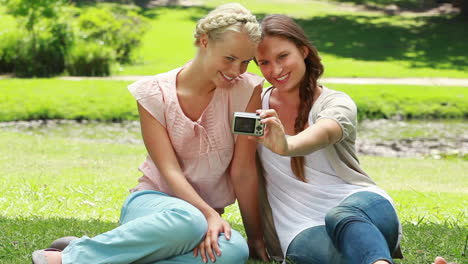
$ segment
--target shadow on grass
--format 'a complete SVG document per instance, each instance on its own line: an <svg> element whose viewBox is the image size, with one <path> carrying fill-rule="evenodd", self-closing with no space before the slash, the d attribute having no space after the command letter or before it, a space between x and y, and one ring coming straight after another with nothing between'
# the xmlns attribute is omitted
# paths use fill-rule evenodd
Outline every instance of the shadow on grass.
<svg viewBox="0 0 468 264"><path fill-rule="evenodd" d="M296 21L301 25L320 51L338 56L361 60L378 61L391 61L395 60L410 61L413 67L428 67L438 69L449 69L464 70L468 68L468 50L465 45L468 41L468 36L465 24L459 19L441 16L437 17L422 17L410 18L402 17L399 21L414 20L419 26L399 25L382 22L374 23L382 16L345 15L341 16L329 15L307 19L297 19Z"/></svg>
<svg viewBox="0 0 468 264"><path fill-rule="evenodd" d="M117 222L102 221L96 220L82 220L71 218L53 218L45 219L37 217L25 218L7 218L0 215L0 226L2 231L0 233L0 263L4 264L23 263L31 263L31 253L35 250L48 247L52 241L60 237L73 235L80 237L86 235L91 237L110 230L118 226Z"/></svg>
<svg viewBox="0 0 468 264"><path fill-rule="evenodd" d="M321 52L334 55L340 57L366 61L408 61L413 68L428 68L441 69L468 70L468 50L465 45L468 41L468 31L465 23L459 18L448 15L411 17L397 16L391 17L379 15L364 15L359 13L346 15L327 15L296 20L305 30L309 37ZM141 14L150 19L156 19L161 12L190 10L186 19L196 22L212 9L205 6L190 6L170 5L158 7L142 9ZM262 19L266 14L257 13L257 18ZM385 0L377 0L374 2L381 2ZM408 3L417 2L408 0Z"/></svg>
<svg viewBox="0 0 468 264"><path fill-rule="evenodd" d="M418 11L422 12L430 9L436 7L440 3L445 2L442 0L429 0L431 1L426 0L420 1L422 0L332 0L338 2L352 3L354 4L363 5L371 9L377 9L377 11L379 7L384 7L390 5L394 5L402 9L414 11Z"/></svg>
<svg viewBox="0 0 468 264"><path fill-rule="evenodd" d="M317 47L319 51L341 57L367 61L407 61L415 68L426 68L468 70L468 50L465 45L468 41L468 34L466 23L456 17L449 16L417 17L407 17L391 18L383 16L375 16L353 15L328 15L306 19L295 19L303 27L310 39ZM195 11L189 19L195 22L211 10L205 7L189 7ZM186 7L164 7L171 10L187 9ZM266 14L256 13L257 18L262 19ZM146 12L157 12L157 8Z"/></svg>
<svg viewBox="0 0 468 264"><path fill-rule="evenodd" d="M113 222L96 220L82 220L71 218L53 218L45 219L37 217L25 218L9 218L0 216L0 225L2 232L0 232L0 263L7 264L26 263L30 263L31 252L37 249L45 248L54 240L59 237L71 235L80 236L86 235L91 237L110 230L117 226L117 222ZM431 263L436 255L441 255L452 261L459 263L466 263L467 259L465 250L468 233L466 225L453 222L437 223L403 223L404 236L402 242L402 247L405 259L395 263ZM242 224L232 223L232 227L237 230L243 232Z"/></svg>

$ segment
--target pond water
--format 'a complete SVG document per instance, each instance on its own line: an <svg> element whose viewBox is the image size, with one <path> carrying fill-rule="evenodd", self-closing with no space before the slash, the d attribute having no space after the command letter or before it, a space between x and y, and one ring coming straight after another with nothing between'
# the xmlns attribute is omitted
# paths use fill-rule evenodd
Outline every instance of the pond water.
<svg viewBox="0 0 468 264"><path fill-rule="evenodd" d="M368 120L359 122L358 130L357 149L360 154L380 156L407 157L431 156L435 158L446 156L453 156L466 157L468 153L468 122L464 120L442 121L427 120L421 121ZM45 135L57 137L66 137L99 143L143 144L140 133L140 127L138 121L128 121L120 123L106 123L91 121L80 122L65 120L50 120L46 121L24 121L0 123L0 130L11 131L33 135Z"/></svg>

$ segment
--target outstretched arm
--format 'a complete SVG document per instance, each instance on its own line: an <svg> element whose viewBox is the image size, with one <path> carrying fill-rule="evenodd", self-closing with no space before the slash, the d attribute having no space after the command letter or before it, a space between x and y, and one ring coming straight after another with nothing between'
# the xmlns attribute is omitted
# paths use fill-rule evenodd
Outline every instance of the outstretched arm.
<svg viewBox="0 0 468 264"><path fill-rule="evenodd" d="M275 110L273 109L267 110L258 110L262 119L262 122L266 124L266 128L265 135L257 140L261 143L275 153L285 156L303 156L337 142L342 138L343 133L341 128L337 121L331 119L325 118L320 119L315 123L298 134L294 136L286 137L283 126Z"/></svg>

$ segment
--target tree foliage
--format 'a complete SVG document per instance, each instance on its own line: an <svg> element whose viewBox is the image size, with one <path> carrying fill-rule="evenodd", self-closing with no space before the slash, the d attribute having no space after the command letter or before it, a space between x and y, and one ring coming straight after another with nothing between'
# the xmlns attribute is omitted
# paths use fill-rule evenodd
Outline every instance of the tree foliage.
<svg viewBox="0 0 468 264"><path fill-rule="evenodd" d="M24 22L27 30L34 32L35 26L41 17L51 19L56 18L64 4L68 2L67 0L0 0L0 1L7 9L9 13L15 16L23 17L25 20Z"/></svg>

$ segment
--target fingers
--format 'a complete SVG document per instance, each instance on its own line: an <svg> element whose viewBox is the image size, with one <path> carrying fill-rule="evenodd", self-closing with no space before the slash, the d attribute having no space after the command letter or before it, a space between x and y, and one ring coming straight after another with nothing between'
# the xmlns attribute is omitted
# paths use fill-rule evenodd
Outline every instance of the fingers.
<svg viewBox="0 0 468 264"><path fill-rule="evenodd" d="M270 260L265 249L266 248L262 248L262 249L257 250L261 252L257 252L257 255L261 257L260 258L263 260L261 261L267 262L271 261Z"/></svg>
<svg viewBox="0 0 468 264"><path fill-rule="evenodd" d="M260 122L268 125L281 127L282 125L282 124L278 117L275 116L271 117L263 118Z"/></svg>
<svg viewBox="0 0 468 264"><path fill-rule="evenodd" d="M270 260L264 244L264 241L262 240L248 240L249 250L252 256L256 259L260 259L265 262L269 262Z"/></svg>
<svg viewBox="0 0 468 264"><path fill-rule="evenodd" d="M213 251L211 247L211 238L207 233L207 236L205 238L195 250L194 248L194 257L197 257L199 252L200 257L201 257L203 262L206 263L208 262L208 258L212 261L210 262L215 262L216 260L215 255L214 257Z"/></svg>
<svg viewBox="0 0 468 264"><path fill-rule="evenodd" d="M211 237L210 241L211 243L210 245L211 247L208 253L209 253L210 258L214 263L215 257L213 251L215 252L217 256L221 256L221 251L218 244L218 232L216 231L212 231L210 235Z"/></svg>
<svg viewBox="0 0 468 264"><path fill-rule="evenodd" d="M230 225L226 222L224 222L223 226L224 234L227 240L230 240L231 236L231 229Z"/></svg>
<svg viewBox="0 0 468 264"><path fill-rule="evenodd" d="M206 241L202 241L202 242L199 247L200 251L200 255L201 257L203 262L206 263L207 261L206 253L205 248Z"/></svg>
<svg viewBox="0 0 468 264"><path fill-rule="evenodd" d="M213 246L213 241L212 232L208 231L208 232L205 239L204 245L203 249L204 248L203 260L206 264L208 258L212 261L210 262L215 262L216 259L214 254L212 244Z"/></svg>
<svg viewBox="0 0 468 264"><path fill-rule="evenodd" d="M275 110L273 109L260 109L255 111L257 112L255 113L260 114L260 117L263 118L275 116L276 117L278 116Z"/></svg>

